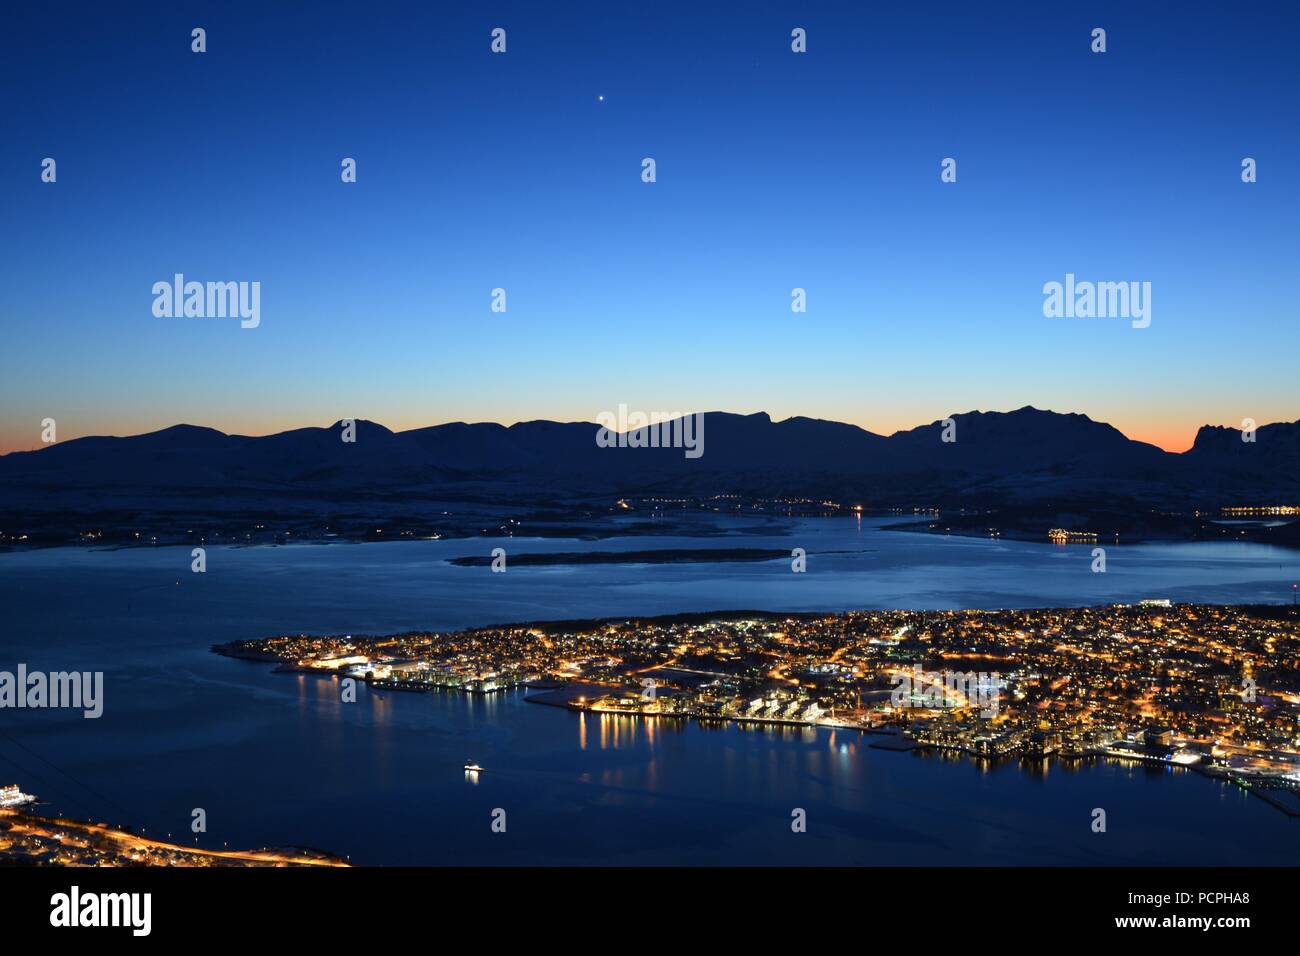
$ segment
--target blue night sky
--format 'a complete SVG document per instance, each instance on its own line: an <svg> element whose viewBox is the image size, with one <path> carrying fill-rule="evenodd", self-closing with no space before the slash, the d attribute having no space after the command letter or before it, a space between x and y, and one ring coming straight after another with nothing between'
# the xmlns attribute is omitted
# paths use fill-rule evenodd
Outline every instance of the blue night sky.
<svg viewBox="0 0 1300 956"><path fill-rule="evenodd" d="M1084 413L1177 451L1190 445L1196 426L1297 418L1300 12L1280 4L907 4L877 11L862 3L396 4L225 3L24 7L9 9L0 43L0 201L7 239L0 267L0 451L39 446L41 418L56 418L60 437L141 432L183 421L256 434L358 416L401 429L446 421L592 420L604 409L761 411L847 420L884 434L961 411L1036 406ZM1070 272L1085 280L1152 282L1152 327L1135 331L1125 319L1045 319L1041 286ZM151 286L180 272L189 279L261 282L261 327L245 330L233 319L155 318ZM340 182L341 158L357 159L358 183ZM208 53L190 52L192 27L207 29ZM791 53L791 28L807 29L808 53ZM791 288L807 289L808 313L791 313ZM490 31L507 29L508 53L490 53ZM942 158L958 160L958 182L940 183ZM1089 51L1094 26L1107 29L1108 53ZM57 183L40 182L42 158L57 159ZM506 288L508 313L490 311L492 288ZM1256 158L1259 182L1242 184L1240 163ZM640 181L645 156L657 160L657 183Z"/></svg>

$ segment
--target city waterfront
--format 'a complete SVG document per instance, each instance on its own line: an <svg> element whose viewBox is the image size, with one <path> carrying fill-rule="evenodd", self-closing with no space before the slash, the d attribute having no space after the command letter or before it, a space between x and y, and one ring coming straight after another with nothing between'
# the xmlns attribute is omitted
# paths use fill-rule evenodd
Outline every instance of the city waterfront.
<svg viewBox="0 0 1300 956"><path fill-rule="evenodd" d="M721 537L576 541L505 539L209 550L206 574L191 574L188 549L52 550L0 554L0 595L8 609L5 660L46 668L105 671L105 712L98 721L59 711L0 712L5 775L48 802L41 810L134 827L155 838L188 842L191 809L208 811L201 847L309 846L346 856L356 863L813 863L894 864L1289 863L1300 846L1298 823L1236 787L1178 767L1099 761L1036 763L881 751L856 729L689 723L531 706L520 691L489 695L388 693L361 686L356 704L342 704L333 678L273 673L268 665L213 656L209 645L285 633L378 634L523 621L746 608L778 610L1070 606L1160 598L1221 603L1280 602L1300 569L1295 552L1252 544L1174 544L1111 548L1108 573L1090 574L1089 548L886 532L851 518L776 523L721 520ZM788 562L518 567L503 574L446 562L504 546L509 552L718 547L720 543L748 547L808 549L808 573L792 574ZM789 830L794 807L808 811L808 832ZM1092 833L1090 813L1106 808L1108 832ZM490 830L492 809L507 810L507 833ZM468 779L468 761L488 770Z"/></svg>

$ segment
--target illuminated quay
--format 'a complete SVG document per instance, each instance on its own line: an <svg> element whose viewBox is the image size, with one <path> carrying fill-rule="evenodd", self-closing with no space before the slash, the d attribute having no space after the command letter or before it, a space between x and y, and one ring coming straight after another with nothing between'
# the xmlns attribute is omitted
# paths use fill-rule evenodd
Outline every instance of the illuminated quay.
<svg viewBox="0 0 1300 956"><path fill-rule="evenodd" d="M349 865L343 860L323 852L292 848L271 848L256 850L217 850L183 846L172 842L154 839L105 824L31 814L9 807L0 807L0 863L28 865L138 867L341 867Z"/></svg>
<svg viewBox="0 0 1300 956"><path fill-rule="evenodd" d="M1221 509L1221 516L1231 518L1262 517L1288 517L1300 515L1300 505L1267 505L1265 506L1226 506Z"/></svg>

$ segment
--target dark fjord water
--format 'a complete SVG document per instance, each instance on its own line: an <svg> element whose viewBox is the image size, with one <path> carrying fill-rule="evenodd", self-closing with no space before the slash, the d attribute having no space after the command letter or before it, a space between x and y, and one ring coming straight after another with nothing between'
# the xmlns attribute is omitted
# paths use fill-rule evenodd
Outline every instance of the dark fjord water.
<svg viewBox="0 0 1300 956"><path fill-rule="evenodd" d="M1187 772L1096 763L1039 768L871 750L869 737L833 730L712 728L577 714L524 702L519 694L493 697L361 692L357 704L342 704L331 680L274 674L267 665L224 659L207 651L210 644L283 632L378 633L520 621L738 608L791 610L1079 605L1154 597L1211 602L1284 601L1300 571L1297 553L1246 543L1108 547L1108 574L1090 574L1090 549L878 531L874 521L724 519L725 537L629 538L592 542L526 539L209 549L207 574L190 574L188 547L108 551L64 549L0 555L0 669L101 670L106 674L104 717L91 721L69 712L0 710L0 779L39 793L51 809L191 841L191 809L207 810L206 846L305 845L337 852L363 864L632 863L730 864L1292 864L1300 850L1300 823L1233 788ZM788 562L512 568L506 575L448 565L445 558L486 553L502 543L509 552L734 547L807 548L808 573L791 575ZM489 815L497 807L507 810L507 833L492 834ZM1107 809L1108 833L1090 832L1092 808ZM808 811L808 833L790 832L793 807ZM469 759L491 769L473 784L460 769Z"/></svg>

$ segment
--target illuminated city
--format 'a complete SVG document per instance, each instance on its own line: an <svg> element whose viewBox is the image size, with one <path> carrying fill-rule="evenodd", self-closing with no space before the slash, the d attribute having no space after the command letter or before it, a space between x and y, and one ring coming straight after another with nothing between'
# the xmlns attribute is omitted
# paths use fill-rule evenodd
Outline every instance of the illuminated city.
<svg viewBox="0 0 1300 956"><path fill-rule="evenodd" d="M732 615L492 628L374 637L281 636L217 647L222 654L280 662L279 669L366 681L374 690L454 690L483 695L523 686L533 692L528 700L589 712L666 719L828 726L896 737L890 748L952 750L984 758L1078 759L1096 757L1163 762L1226 778L1259 793L1288 813L1300 812L1295 787L1300 778L1300 611L1293 607L1189 605L1154 599L1134 605L1015 611L867 611L830 615ZM998 692L992 709L962 693L918 694L909 679L920 670L945 675L998 674Z"/></svg>
<svg viewBox="0 0 1300 956"><path fill-rule="evenodd" d="M1300 341L1295 288L1300 190L1297 3L673 3L85 3L7 7L0 189L10 228L0 314L0 874L0 926L13 953L73 938L113 946L136 935L205 946L385 946L391 938L506 945L544 933L639 946L648 901L659 930L685 901L741 948L783 923L801 940L868 905L874 943L1082 938L1089 930L1289 928L1288 873L1300 858Z"/></svg>

